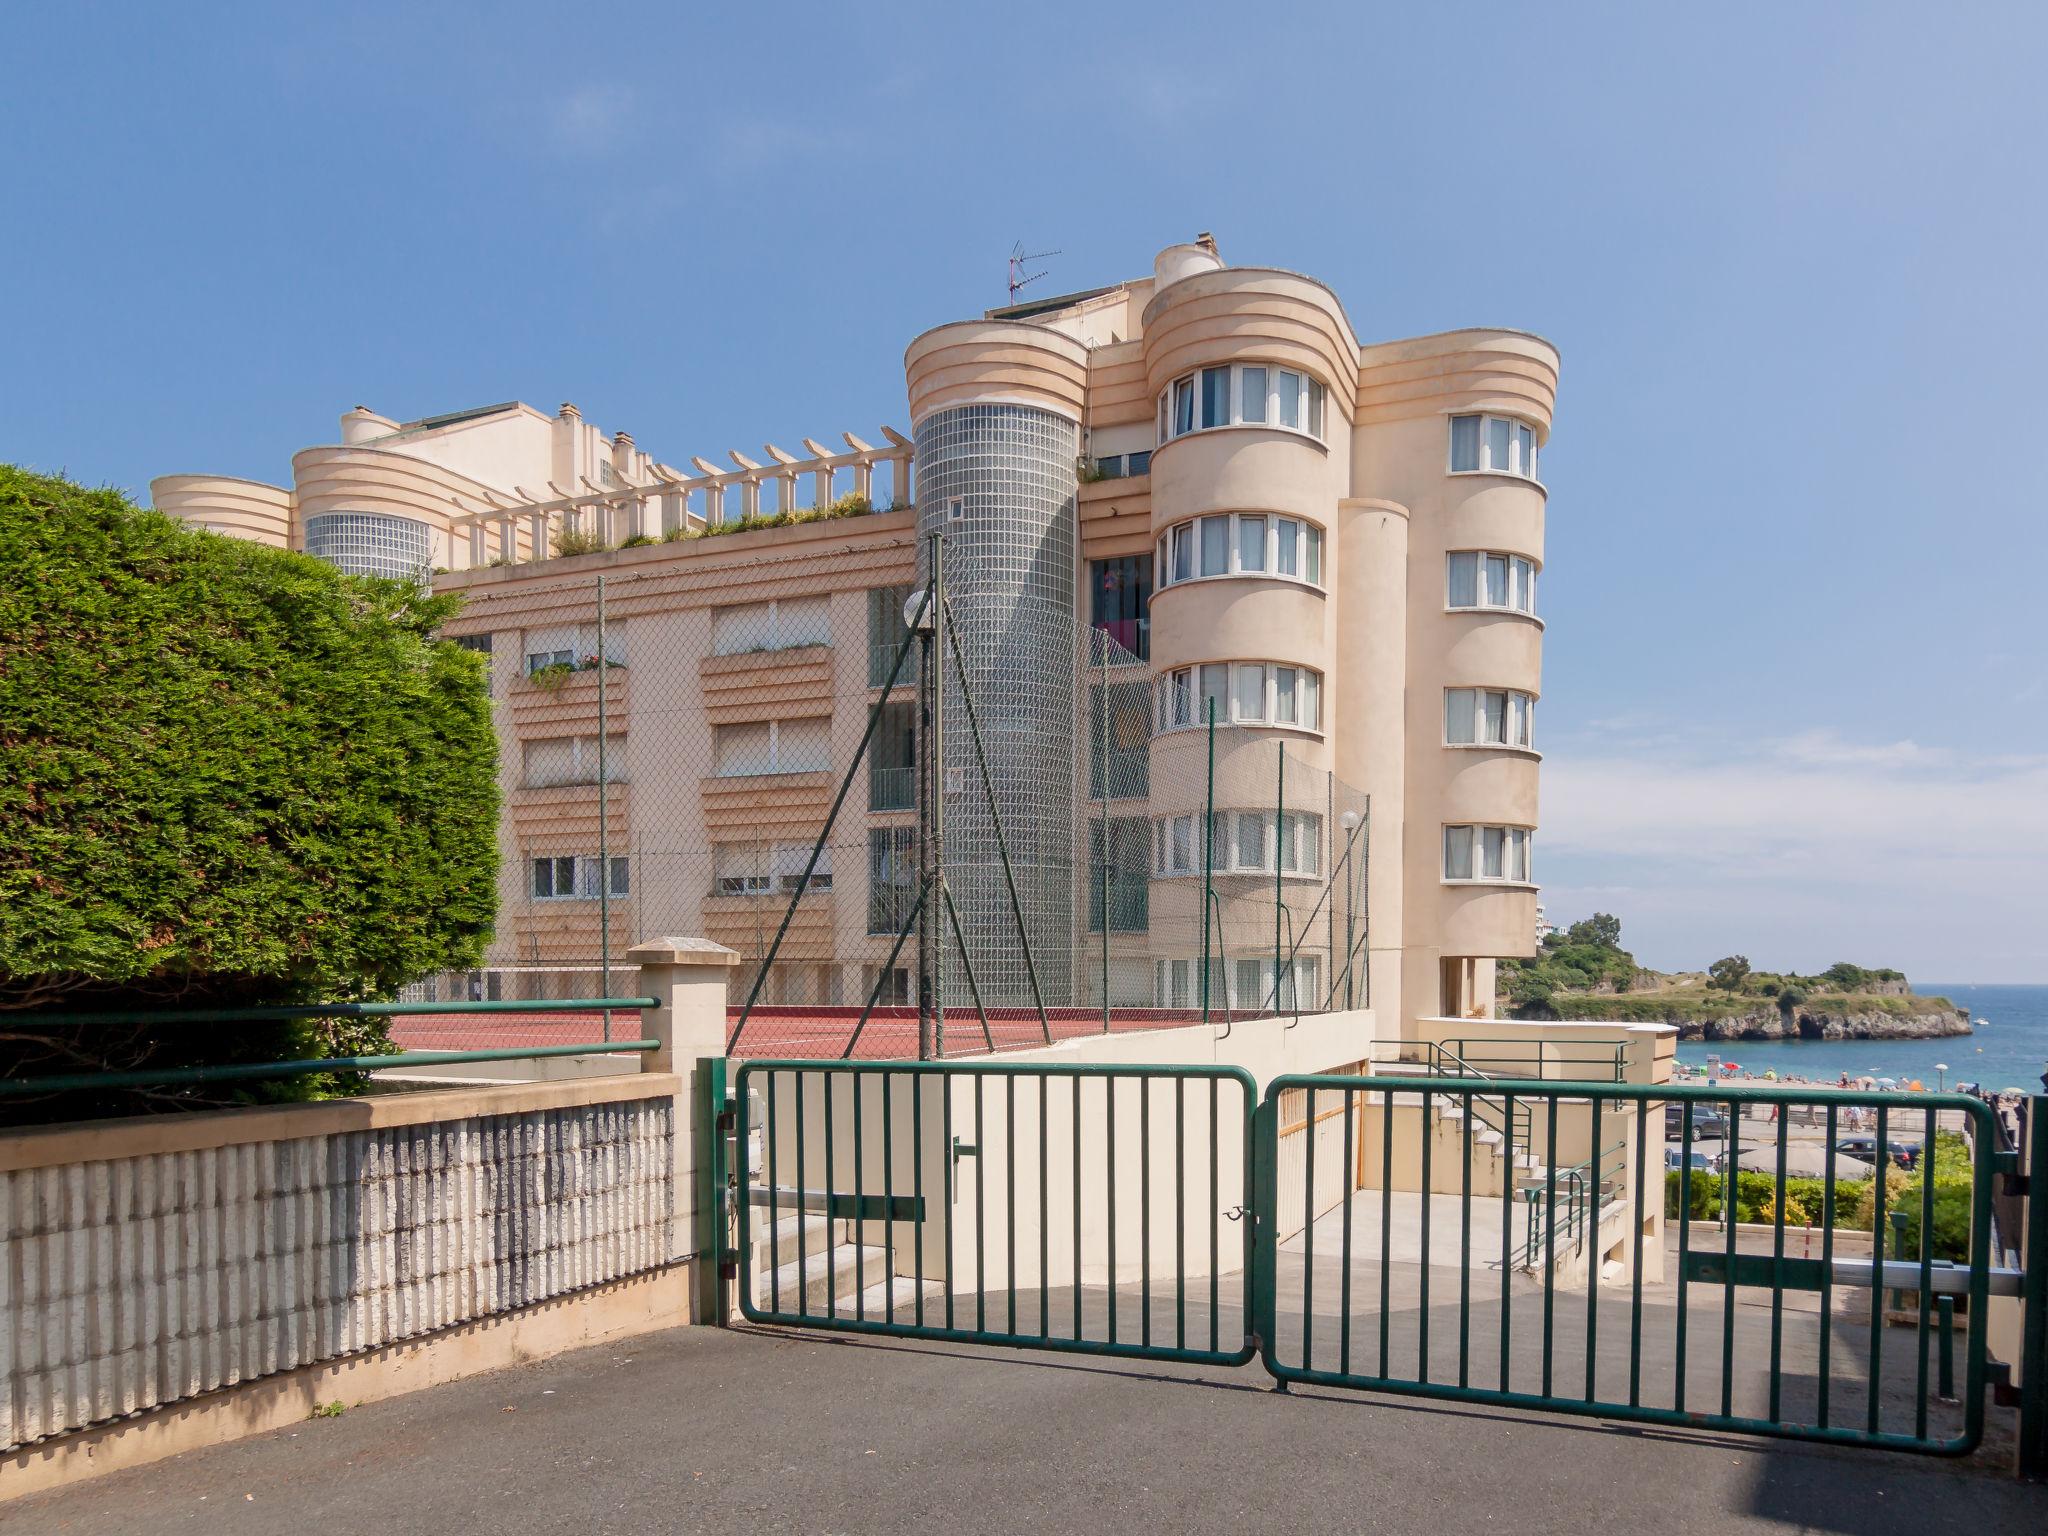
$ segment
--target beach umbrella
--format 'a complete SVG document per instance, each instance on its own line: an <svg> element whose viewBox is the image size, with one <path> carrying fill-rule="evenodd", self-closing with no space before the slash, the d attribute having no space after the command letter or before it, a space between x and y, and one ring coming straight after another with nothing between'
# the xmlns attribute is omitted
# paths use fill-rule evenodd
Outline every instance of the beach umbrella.
<svg viewBox="0 0 2048 1536"><path fill-rule="evenodd" d="M1791 1177L1821 1178L1827 1174L1828 1149L1816 1143L1791 1142L1786 1147L1786 1172ZM1744 1148L1739 1157L1739 1166L1746 1171L1775 1172L1777 1165L1777 1148L1769 1146ZM1872 1166L1868 1161L1837 1152L1832 1159L1837 1180L1859 1180L1871 1176Z"/></svg>
<svg viewBox="0 0 2048 1536"><path fill-rule="evenodd" d="M1889 1077L1882 1077L1877 1080L1877 1085L1880 1089L1889 1090L1896 1088L1897 1082L1895 1078Z"/></svg>

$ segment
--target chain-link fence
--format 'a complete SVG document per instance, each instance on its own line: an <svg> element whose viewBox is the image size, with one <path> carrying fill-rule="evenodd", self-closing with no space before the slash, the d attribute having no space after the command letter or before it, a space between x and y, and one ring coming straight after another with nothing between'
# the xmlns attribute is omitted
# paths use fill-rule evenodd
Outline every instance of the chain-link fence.
<svg viewBox="0 0 2048 1536"><path fill-rule="evenodd" d="M915 1056L918 1030L921 822L944 839L945 894L930 903L942 998L933 1045L949 1054L1028 1045L1079 1033L1365 1004L1367 800L1329 773L1319 677L1307 669L1240 663L1158 671L1103 629L1063 624L1063 655L1013 654L973 602L948 603L953 633L912 634L906 604L922 584L909 535L725 562L712 582L652 565L637 573L530 578L477 597L456 626L492 655L504 794L499 922L482 967L419 984L414 999L574 999L632 991L626 950L645 937L701 934L739 953L731 1006L737 1054ZM1040 731L1051 698L1070 725L1054 764L1020 748L1019 731ZM944 656L937 701L921 686L925 652ZM932 767L940 815L922 815L921 763ZM920 738L936 705L941 761L930 761Z"/></svg>

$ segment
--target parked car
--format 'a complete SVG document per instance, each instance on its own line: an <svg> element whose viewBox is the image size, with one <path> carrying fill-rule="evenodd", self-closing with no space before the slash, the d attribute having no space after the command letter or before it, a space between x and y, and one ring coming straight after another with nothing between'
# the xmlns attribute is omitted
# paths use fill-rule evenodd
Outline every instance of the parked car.
<svg viewBox="0 0 2048 1536"><path fill-rule="evenodd" d="M1665 1164L1667 1171L1678 1171L1689 1162L1690 1168L1700 1171L1714 1171L1712 1162L1706 1154L1696 1151L1686 1155L1676 1146L1667 1146Z"/></svg>
<svg viewBox="0 0 2048 1536"><path fill-rule="evenodd" d="M1695 1141L1727 1139L1728 1130L1725 1111L1717 1107L1695 1103L1692 1109L1692 1136ZM1665 1106L1666 1138L1675 1138L1683 1135L1684 1105L1669 1101Z"/></svg>
<svg viewBox="0 0 2048 1536"><path fill-rule="evenodd" d="M1839 1140L1835 1145L1835 1152L1874 1163L1879 1155L1876 1137L1858 1136ZM1921 1143L1887 1140L1891 1160L1900 1168L1909 1170L1915 1167L1921 1151Z"/></svg>

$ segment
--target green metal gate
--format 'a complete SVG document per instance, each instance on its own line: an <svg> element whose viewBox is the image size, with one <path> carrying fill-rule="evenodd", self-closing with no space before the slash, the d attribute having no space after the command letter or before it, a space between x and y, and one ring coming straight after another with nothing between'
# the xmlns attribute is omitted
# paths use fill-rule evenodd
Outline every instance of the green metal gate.
<svg viewBox="0 0 2048 1536"><path fill-rule="evenodd" d="M1989 1266L1990 1157L1971 1160L1942 1119L1991 1123L1987 1106L1964 1096L1457 1076L1282 1076L1262 1096L1240 1068L763 1060L739 1067L731 1107L738 1310L754 1323L1232 1365L1258 1358L1279 1384L1299 1383L1935 1454L1966 1454L1983 1435L1986 1298L2017 1279ZM1871 1178L1846 1161L1858 1137L1886 1150Z"/></svg>
<svg viewBox="0 0 2048 1536"><path fill-rule="evenodd" d="M1239 1365L1251 1359L1242 1283L1252 1264L1252 1223L1243 1219L1252 1161L1249 1132L1257 1087L1244 1071L1226 1067L758 1060L740 1066L734 1088L736 1274L741 1315L754 1322L1092 1353Z"/></svg>

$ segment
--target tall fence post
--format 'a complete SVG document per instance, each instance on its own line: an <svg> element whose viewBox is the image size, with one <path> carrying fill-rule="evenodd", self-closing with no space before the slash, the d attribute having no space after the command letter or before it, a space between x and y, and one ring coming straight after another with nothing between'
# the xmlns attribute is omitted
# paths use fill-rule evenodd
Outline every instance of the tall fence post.
<svg viewBox="0 0 2048 1536"><path fill-rule="evenodd" d="M2023 1320L2019 1367L2020 1397L2016 1470L2025 1477L2048 1477L2048 1093L2030 1097L2027 1120L2027 1146L2024 1150L2027 1183L2024 1227L2023 1280ZM1982 1330L1982 1319L1971 1319L1972 1330Z"/></svg>
<svg viewBox="0 0 2048 1536"><path fill-rule="evenodd" d="M720 1271L725 1234L719 1218L720 1202L706 1182L718 1164L713 1152L721 1106L728 989L740 956L724 946L704 938L664 937L632 946L623 957L638 968L638 995L659 1000L644 1016L643 1029L659 1046L643 1056L643 1070L674 1073L682 1079L675 1098L669 1259L694 1259L692 1322L722 1322Z"/></svg>

